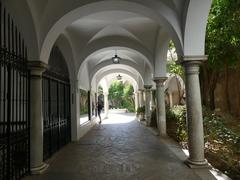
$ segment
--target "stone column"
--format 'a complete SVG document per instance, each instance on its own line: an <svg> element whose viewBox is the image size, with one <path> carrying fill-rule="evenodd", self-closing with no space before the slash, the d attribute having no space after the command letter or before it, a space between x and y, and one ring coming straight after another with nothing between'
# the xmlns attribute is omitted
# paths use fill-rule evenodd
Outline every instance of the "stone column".
<svg viewBox="0 0 240 180"><path fill-rule="evenodd" d="M78 88L79 81L78 80L74 80L72 85L73 97L71 97L73 101L72 104L72 109L71 107L73 114L71 124L71 135L72 141L78 141L80 137L80 92Z"/></svg>
<svg viewBox="0 0 240 180"><path fill-rule="evenodd" d="M155 95L155 91L156 91L154 88L151 92L151 110L155 110L153 109L156 108L155 97L156 99Z"/></svg>
<svg viewBox="0 0 240 180"><path fill-rule="evenodd" d="M190 156L186 162L187 163L189 167L193 168L200 167L206 167L208 163L204 156L204 142L203 121L202 112L201 99L199 79L199 67L202 61L207 60L207 56L185 56L181 62L184 67L185 71L186 85L186 98L187 114L188 136L188 140L189 152Z"/></svg>
<svg viewBox="0 0 240 180"><path fill-rule="evenodd" d="M43 121L42 100L42 73L46 70L47 66L46 64L40 61L33 61L29 62L29 67L31 71L30 94L30 163L31 173L34 174L39 174L46 170L48 166L48 165L43 162Z"/></svg>
<svg viewBox="0 0 240 180"><path fill-rule="evenodd" d="M144 90L143 89L139 89L139 103L140 107L143 107L144 105L144 101L143 94Z"/></svg>
<svg viewBox="0 0 240 180"><path fill-rule="evenodd" d="M156 84L156 88L157 104L157 118L159 133L161 136L165 136L167 135L166 128L166 119L165 102L164 84L167 78L165 77L155 77L154 80Z"/></svg>
<svg viewBox="0 0 240 180"><path fill-rule="evenodd" d="M108 97L108 93L104 93L104 106L105 118L107 119L108 118L109 108Z"/></svg>
<svg viewBox="0 0 240 180"><path fill-rule="evenodd" d="M146 125L149 126L150 126L151 120L151 112L150 107L151 109L150 105L151 97L151 89L152 85L144 85L145 91L145 113Z"/></svg>
<svg viewBox="0 0 240 180"><path fill-rule="evenodd" d="M135 98L135 110L136 112L139 106L139 93L138 92L134 92Z"/></svg>

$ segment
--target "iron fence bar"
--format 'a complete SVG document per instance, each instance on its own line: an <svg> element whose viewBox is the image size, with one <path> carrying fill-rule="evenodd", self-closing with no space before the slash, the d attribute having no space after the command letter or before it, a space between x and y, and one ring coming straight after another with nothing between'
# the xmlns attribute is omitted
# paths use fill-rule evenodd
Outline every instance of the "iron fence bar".
<svg viewBox="0 0 240 180"><path fill-rule="evenodd" d="M45 152L44 157L45 160L50 157L57 151L71 140L69 139L70 133L69 135L70 131L68 130L70 119L66 117L66 113L68 110L66 104L69 104L70 94L66 95L67 94L65 89L70 86L68 82L63 81L59 80L54 77L52 78L44 74L43 77L43 93L44 101L43 106L46 106L48 105L47 109L43 107L44 113L44 154ZM48 127L47 125L47 121L50 121ZM47 95L47 100L45 99L46 97ZM48 110L48 115L47 113Z"/></svg>
<svg viewBox="0 0 240 180"><path fill-rule="evenodd" d="M27 51L25 43L12 18L0 0L0 135L0 157L2 161L0 163L0 179L5 179L9 180L16 179L20 179L25 174L29 172L30 166L30 148L29 141L30 143L29 108L29 103L30 99L29 97L30 89L29 72L26 68L27 56ZM22 156L27 158L21 160Z"/></svg>

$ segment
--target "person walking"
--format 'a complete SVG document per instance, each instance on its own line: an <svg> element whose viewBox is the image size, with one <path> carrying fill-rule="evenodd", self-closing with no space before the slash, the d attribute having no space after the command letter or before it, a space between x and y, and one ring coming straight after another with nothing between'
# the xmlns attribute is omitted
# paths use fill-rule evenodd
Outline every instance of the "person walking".
<svg viewBox="0 0 240 180"><path fill-rule="evenodd" d="M102 103L99 101L98 100L97 107L99 119L100 120L99 123L100 125L102 121L101 120L101 112L103 108Z"/></svg>

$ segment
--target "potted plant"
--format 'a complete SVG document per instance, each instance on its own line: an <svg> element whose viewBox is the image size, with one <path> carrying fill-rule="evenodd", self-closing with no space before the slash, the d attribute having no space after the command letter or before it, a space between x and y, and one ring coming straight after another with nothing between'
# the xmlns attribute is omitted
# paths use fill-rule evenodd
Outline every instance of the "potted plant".
<svg viewBox="0 0 240 180"><path fill-rule="evenodd" d="M145 106L141 106L143 107L138 107L137 110L137 116L141 122L142 121L144 120L145 109Z"/></svg>

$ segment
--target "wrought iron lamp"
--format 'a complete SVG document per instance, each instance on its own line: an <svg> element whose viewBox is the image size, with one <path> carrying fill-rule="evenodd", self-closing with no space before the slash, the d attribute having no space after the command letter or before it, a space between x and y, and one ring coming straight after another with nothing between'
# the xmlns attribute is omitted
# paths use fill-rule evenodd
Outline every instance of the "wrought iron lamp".
<svg viewBox="0 0 240 180"><path fill-rule="evenodd" d="M122 76L120 74L117 76L117 80L121 80L122 78Z"/></svg>
<svg viewBox="0 0 240 180"><path fill-rule="evenodd" d="M112 60L114 64L119 64L121 59L117 54L117 49L115 52L115 56L112 57Z"/></svg>

